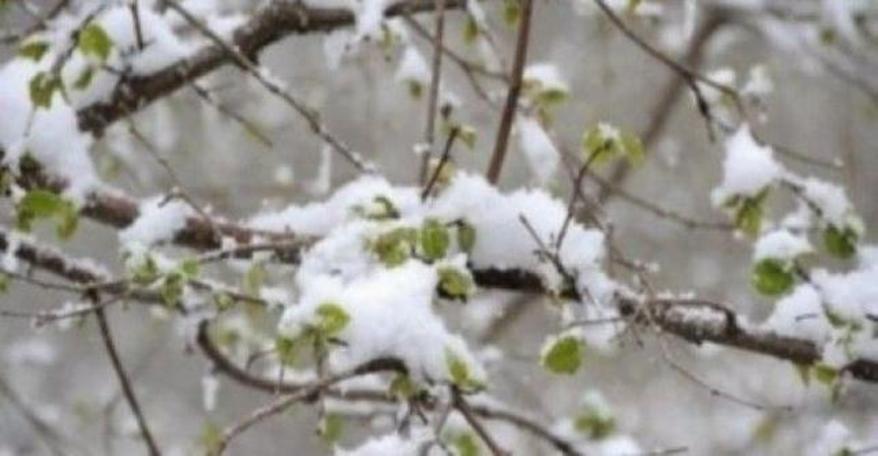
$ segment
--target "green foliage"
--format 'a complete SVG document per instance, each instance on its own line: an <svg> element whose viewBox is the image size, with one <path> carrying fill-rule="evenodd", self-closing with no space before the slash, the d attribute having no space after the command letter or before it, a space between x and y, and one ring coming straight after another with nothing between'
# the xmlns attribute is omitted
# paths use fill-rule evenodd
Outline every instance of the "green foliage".
<svg viewBox="0 0 878 456"><path fill-rule="evenodd" d="M198 259L189 257L183 260L180 264L180 270L187 278L191 279L195 278L199 275L200 269L200 264Z"/></svg>
<svg viewBox="0 0 878 456"><path fill-rule="evenodd" d="M413 397L418 392L417 387L408 375L404 374L397 374L391 382L389 389L390 396L406 399Z"/></svg>
<svg viewBox="0 0 878 456"><path fill-rule="evenodd" d="M832 255L841 259L850 259L857 251L857 244L859 236L857 232L854 228L849 226L840 229L834 225L830 224L824 231L823 239L826 250Z"/></svg>
<svg viewBox="0 0 878 456"><path fill-rule="evenodd" d="M408 80L408 86L409 94L412 98L416 99L420 99L423 94L424 88L422 83L416 80Z"/></svg>
<svg viewBox="0 0 878 456"><path fill-rule="evenodd" d="M227 293L223 292L220 292L213 295L213 300L214 304L219 312L223 312L230 309L234 306L235 302L233 298Z"/></svg>
<svg viewBox="0 0 878 456"><path fill-rule="evenodd" d="M827 386L830 386L838 380L839 376L838 370L825 364L817 363L812 368L814 378L820 383Z"/></svg>
<svg viewBox="0 0 878 456"><path fill-rule="evenodd" d="M581 340L573 336L563 336L552 342L551 346L545 350L541 358L541 364L550 371L557 374L565 374L569 375L574 373L580 368L583 349Z"/></svg>
<svg viewBox="0 0 878 456"><path fill-rule="evenodd" d="M445 256L450 242L450 238L447 227L437 220L430 218L425 221L420 231L420 243L424 256L429 260L438 260Z"/></svg>
<svg viewBox="0 0 878 456"><path fill-rule="evenodd" d="M382 195L378 195L373 198L371 206L367 207L361 206L354 207L354 212L363 217L372 220L385 220L398 219L400 215L399 211L390 199Z"/></svg>
<svg viewBox="0 0 878 456"><path fill-rule="evenodd" d="M478 37L481 32L477 23L475 19L471 15L467 15L465 24L463 30L463 39L465 44L472 45L476 41Z"/></svg>
<svg viewBox="0 0 878 456"><path fill-rule="evenodd" d="M32 40L23 44L18 51L18 56L36 61L40 61L49 48L49 43L44 41L36 40Z"/></svg>
<svg viewBox="0 0 878 456"><path fill-rule="evenodd" d="M412 250L416 244L418 239L418 232L416 229L407 227L399 227L380 235L370 243L369 248L386 267L393 267L401 265L411 256Z"/></svg>
<svg viewBox="0 0 878 456"><path fill-rule="evenodd" d="M597 410L591 409L575 418L574 424L575 428L580 432L584 434L591 440L601 440L609 436L615 431L616 425L614 417L605 414Z"/></svg>
<svg viewBox="0 0 878 456"><path fill-rule="evenodd" d="M22 231L29 232L35 220L47 218L54 219L56 223L56 235L62 239L68 239L75 233L78 223L78 213L73 204L69 201L50 191L37 189L29 191L18 203L16 207L17 223L17 228Z"/></svg>
<svg viewBox="0 0 878 456"><path fill-rule="evenodd" d="M318 429L318 433L324 442L330 445L332 445L338 441L342 434L344 426L344 421L341 415L333 413L327 413L320 422Z"/></svg>
<svg viewBox="0 0 878 456"><path fill-rule="evenodd" d="M766 296L778 296L789 292L792 288L795 282L792 263L782 261L772 258L767 258L760 261L754 265L751 276L751 283L758 292Z"/></svg>
<svg viewBox="0 0 878 456"><path fill-rule="evenodd" d="M502 13L504 21L507 25L512 26L516 25L519 21L522 13L520 3L519 5L519 0L503 0L503 9Z"/></svg>
<svg viewBox="0 0 878 456"><path fill-rule="evenodd" d="M166 274L159 290L164 304L170 308L174 308L180 306L185 284L186 284L186 278L178 271L173 271L167 274Z"/></svg>
<svg viewBox="0 0 878 456"><path fill-rule="evenodd" d="M452 440L452 445L454 448L457 456L477 456L481 455L481 452L477 438L472 432L461 432L454 436Z"/></svg>
<svg viewBox="0 0 878 456"><path fill-rule="evenodd" d="M129 275L133 283L140 286L146 286L150 285L159 279L160 273L158 266L153 257L147 254L137 264L129 265Z"/></svg>
<svg viewBox="0 0 878 456"><path fill-rule="evenodd" d="M264 265L258 262L254 262L243 276L242 287L245 293L251 296L259 296L261 288L262 288L267 277L267 272Z"/></svg>
<svg viewBox="0 0 878 456"><path fill-rule="evenodd" d="M82 29L79 33L77 39L78 48L82 54L96 58L103 62L107 60L111 51L113 44L112 40L103 28L99 25L95 23L91 23Z"/></svg>
<svg viewBox="0 0 878 456"><path fill-rule="evenodd" d="M466 253L471 253L476 241L476 237L477 235L475 227L465 221L460 220L457 224L457 240L459 248Z"/></svg>
<svg viewBox="0 0 878 456"><path fill-rule="evenodd" d="M223 433L221 428L215 424L209 421L206 421L203 426L198 441L199 445L204 449L204 454L211 455L219 454L223 441Z"/></svg>
<svg viewBox="0 0 878 456"><path fill-rule="evenodd" d="M736 228L742 232L751 236L756 236L760 233L764 210L765 202L769 193L769 188L765 188L756 195L751 197L746 197L738 195L731 198L725 203L725 207L731 209L734 215L734 224Z"/></svg>
<svg viewBox="0 0 878 456"><path fill-rule="evenodd" d="M446 349L445 354L446 367L452 383L462 390L469 391L482 389L484 386L477 380L472 377L469 366L458 356L450 349Z"/></svg>
<svg viewBox="0 0 878 456"><path fill-rule="evenodd" d="M475 290L475 285L473 280L468 271L464 272L455 267L445 266L438 269L439 281L439 289L444 295L452 299L465 300L472 295Z"/></svg>
<svg viewBox="0 0 878 456"><path fill-rule="evenodd" d="M95 69L89 65L82 71L75 81L73 85L75 89L79 90L83 90L88 87L93 79L95 73Z"/></svg>
<svg viewBox="0 0 878 456"><path fill-rule="evenodd" d="M583 136L582 147L585 159L596 164L602 164L616 158L624 158L634 165L641 163L645 156L644 147L639 137L631 133L617 130L604 124L597 124L586 131Z"/></svg>
<svg viewBox="0 0 878 456"><path fill-rule="evenodd" d="M275 351L279 361L282 365L289 366L294 365L296 358L297 349L297 344L295 339L280 336L275 339Z"/></svg>
<svg viewBox="0 0 878 456"><path fill-rule="evenodd" d="M316 312L318 318L317 329L326 337L331 337L335 336L345 328L350 323L350 317L346 311L338 304L333 302L324 302L317 307Z"/></svg>
<svg viewBox="0 0 878 456"><path fill-rule="evenodd" d="M8 277L5 273L0 273L0 294L5 293L8 291L9 278Z"/></svg>
<svg viewBox="0 0 878 456"><path fill-rule="evenodd" d="M60 92L64 90L60 79L44 71L38 73L32 77L29 83L29 94L31 101L36 108L50 108L53 97L56 91Z"/></svg>

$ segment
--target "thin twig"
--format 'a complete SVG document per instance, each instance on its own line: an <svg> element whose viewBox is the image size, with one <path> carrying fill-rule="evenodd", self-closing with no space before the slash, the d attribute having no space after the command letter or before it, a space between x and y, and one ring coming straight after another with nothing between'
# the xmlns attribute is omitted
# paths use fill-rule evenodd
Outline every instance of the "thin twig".
<svg viewBox="0 0 878 456"><path fill-rule="evenodd" d="M449 160L453 144L459 133L459 128L451 128L451 130L446 141L443 153L431 177L422 191L421 196L422 201L426 200L439 178L444 167Z"/></svg>
<svg viewBox="0 0 878 456"><path fill-rule="evenodd" d="M117 352L104 311L102 307L96 307L95 314L102 339L115 371L126 399L136 420L142 436L151 456L157 456L161 454L149 428L148 424L143 414L128 377L125 371ZM98 301L94 295L93 302L97 305Z"/></svg>
<svg viewBox="0 0 878 456"><path fill-rule="evenodd" d="M320 119L319 113L291 94L279 85L266 77L264 70L238 49L231 46L200 20L174 0L167 0L166 4L181 16L201 33L222 49L239 67L249 74L267 90L285 102L304 118L313 132L341 155L357 169L362 172L375 172L375 167L356 152L352 150L330 132Z"/></svg>
<svg viewBox="0 0 878 456"><path fill-rule="evenodd" d="M512 454L500 447L477 418L473 410L457 388L452 388L452 399L454 406L463 416L476 433L486 445L494 456L504 456Z"/></svg>
<svg viewBox="0 0 878 456"><path fill-rule="evenodd" d="M424 140L426 147L422 160L419 178L419 182L423 183L426 181L429 170L429 164L432 154L434 143L437 108L439 90L441 82L441 64L442 64L446 0L435 0L436 7L434 15L435 19L435 33L433 39L433 53L430 88L427 106L427 117L425 129Z"/></svg>
<svg viewBox="0 0 878 456"><path fill-rule="evenodd" d="M522 87L522 81L524 69L526 62L533 6L533 0L522 0L522 10L510 85L498 129L494 148L485 177L492 184L497 184L506 155L508 141L518 104L518 100Z"/></svg>

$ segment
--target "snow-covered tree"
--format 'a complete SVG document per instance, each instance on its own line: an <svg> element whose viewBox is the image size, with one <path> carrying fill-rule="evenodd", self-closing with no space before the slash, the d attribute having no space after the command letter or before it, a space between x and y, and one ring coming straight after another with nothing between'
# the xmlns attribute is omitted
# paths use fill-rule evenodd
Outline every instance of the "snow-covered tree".
<svg viewBox="0 0 878 456"><path fill-rule="evenodd" d="M859 0L0 0L0 215L0 454L152 454L522 455L771 454L852 455L878 451L878 246L870 245L867 226L878 221L875 191L878 96L878 3Z"/></svg>

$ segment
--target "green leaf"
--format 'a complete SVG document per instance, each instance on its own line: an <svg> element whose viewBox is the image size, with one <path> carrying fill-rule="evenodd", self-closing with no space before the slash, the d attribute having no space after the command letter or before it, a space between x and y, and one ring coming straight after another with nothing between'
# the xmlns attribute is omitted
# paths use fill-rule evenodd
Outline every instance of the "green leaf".
<svg viewBox="0 0 878 456"><path fill-rule="evenodd" d="M263 264L258 262L254 262L244 275L243 279L242 288L248 295L255 296L259 296L262 287L267 277L267 272Z"/></svg>
<svg viewBox="0 0 878 456"><path fill-rule="evenodd" d="M616 427L615 420L612 416L606 416L596 411L590 411L575 419L574 425L576 429L584 434L591 440L601 440L607 437L614 432Z"/></svg>
<svg viewBox="0 0 878 456"><path fill-rule="evenodd" d="M390 396L402 398L412 398L417 392L417 388L415 384L408 375L402 374L397 374L392 381L389 387Z"/></svg>
<svg viewBox="0 0 878 456"><path fill-rule="evenodd" d="M627 132L623 132L620 137L621 145L628 160L632 165L638 165L644 161L645 156L644 147L640 138L636 135Z"/></svg>
<svg viewBox="0 0 878 456"><path fill-rule="evenodd" d="M9 276L4 273L0 273L0 293L6 293L8 290L9 278L7 277Z"/></svg>
<svg viewBox="0 0 878 456"><path fill-rule="evenodd" d="M857 251L858 234L853 228L847 227L840 229L835 226L830 224L824 232L823 240L826 248L829 253L834 256L841 259L850 259Z"/></svg>
<svg viewBox="0 0 878 456"><path fill-rule="evenodd" d="M571 336L565 336L559 338L552 343L551 347L545 350L541 358L541 364L553 373L562 374L572 374L576 372L581 365L582 351L582 343L578 338Z"/></svg>
<svg viewBox="0 0 878 456"><path fill-rule="evenodd" d="M95 73L95 69L89 65L82 71L75 81L73 87L78 90L83 90L90 85L92 80Z"/></svg>
<svg viewBox="0 0 878 456"><path fill-rule="evenodd" d="M34 220L46 218L53 218L56 222L56 235L62 239L68 239L75 231L78 224L78 214L72 203L49 191L37 189L27 192L17 205L17 226L20 231L30 232Z"/></svg>
<svg viewBox="0 0 878 456"><path fill-rule="evenodd" d="M223 312L233 307L235 302L233 298L227 293L223 292L220 292L213 295L213 301L218 311Z"/></svg>
<svg viewBox="0 0 878 456"><path fill-rule="evenodd" d="M49 48L49 43L44 41L34 40L25 43L18 49L18 56L36 61L40 61Z"/></svg>
<svg viewBox="0 0 878 456"><path fill-rule="evenodd" d="M197 258L191 258L191 257L183 260L180 265L180 271L189 279L195 278L199 275L200 267L200 263Z"/></svg>
<svg viewBox="0 0 878 456"><path fill-rule="evenodd" d="M520 18L521 14L521 7L518 0L504 0L503 9L503 18L505 23L510 26L513 26L517 24Z"/></svg>
<svg viewBox="0 0 878 456"><path fill-rule="evenodd" d="M757 236L761 230L761 224L763 213L763 207L769 193L769 189L767 188L759 192L756 196L750 197L734 197L727 202L726 206L734 208L735 213L734 222L737 229L751 236Z"/></svg>
<svg viewBox="0 0 878 456"><path fill-rule="evenodd" d="M338 441L342 434L344 422L342 417L340 415L333 413L328 413L321 421L318 430L318 432L324 442L331 445Z"/></svg>
<svg viewBox="0 0 878 456"><path fill-rule="evenodd" d="M418 237L418 230L408 227L400 227L380 235L370 243L369 249L376 254L381 262L385 265L391 268L403 264L409 257L413 248L417 241Z"/></svg>
<svg viewBox="0 0 878 456"><path fill-rule="evenodd" d="M199 438L199 443L205 451L205 454L212 455L220 454L218 453L223 443L223 433L221 428L215 424L209 421L204 423Z"/></svg>
<svg viewBox="0 0 878 456"><path fill-rule="evenodd" d="M81 53L87 56L92 56L98 58L101 62L105 62L109 55L113 45L112 40L102 27L95 23L91 23L81 30L78 36L78 46Z"/></svg>
<svg viewBox="0 0 878 456"><path fill-rule="evenodd" d="M478 25L476 21L471 15L467 15L465 25L463 31L463 39L465 44L470 45L474 43L478 37L480 31Z"/></svg>
<svg viewBox="0 0 878 456"><path fill-rule="evenodd" d="M431 260L437 260L443 258L447 251L450 241L447 227L435 219L427 219L421 229L420 235L421 247L425 256Z"/></svg>
<svg viewBox="0 0 878 456"><path fill-rule="evenodd" d="M184 287L185 281L184 277L179 272L173 272L166 275L160 289L160 294L165 305L172 308L178 307L180 305Z"/></svg>
<svg viewBox="0 0 878 456"><path fill-rule="evenodd" d="M455 436L452 443L456 452L457 456L478 456L481 454L478 442L476 438L472 432L463 432Z"/></svg>
<svg viewBox="0 0 878 456"><path fill-rule="evenodd" d="M350 316L339 304L331 302L326 302L319 305L316 310L316 313L319 318L318 327L324 336L335 336L345 328L350 321Z"/></svg>
<svg viewBox="0 0 878 456"><path fill-rule="evenodd" d="M145 255L142 261L133 268L131 272L131 280L136 284L140 286L147 286L155 282L160 277L160 272L154 259L149 255Z"/></svg>
<svg viewBox="0 0 878 456"><path fill-rule="evenodd" d="M463 390L477 390L483 388L483 385L478 381L472 378L469 367L465 362L450 349L446 349L445 354L446 367L451 380L455 385Z"/></svg>
<svg viewBox="0 0 878 456"><path fill-rule="evenodd" d="M474 226L464 221L460 221L457 225L457 240L459 248L466 253L471 253L476 241L476 230Z"/></svg>
<svg viewBox="0 0 878 456"><path fill-rule="evenodd" d="M63 89L59 78L54 77L48 73L43 71L36 74L29 82L29 92L30 98L35 107L50 108L54 93Z"/></svg>
<svg viewBox="0 0 878 456"><path fill-rule="evenodd" d="M804 364L794 362L793 364L800 378L805 386L807 386L810 384L811 374L811 366Z"/></svg>
<svg viewBox="0 0 878 456"><path fill-rule="evenodd" d="M814 374L814 378L823 385L830 386L834 384L839 377L839 373L837 369L828 365L821 363L817 363L812 368Z"/></svg>
<svg viewBox="0 0 878 456"><path fill-rule="evenodd" d="M391 200L381 194L373 198L371 205L354 207L354 212L358 215L371 220L385 220L396 219L400 217L400 213Z"/></svg>
<svg viewBox="0 0 878 456"><path fill-rule="evenodd" d="M409 80L408 85L409 93L412 98L419 99L422 95L424 90L423 86L419 81L415 80Z"/></svg>
<svg viewBox="0 0 878 456"><path fill-rule="evenodd" d="M754 265L751 276L751 282L755 289L760 293L767 296L776 296L784 294L791 290L794 284L795 279L790 266L776 259L768 258L760 261Z"/></svg>
<svg viewBox="0 0 878 456"><path fill-rule="evenodd" d="M477 140L477 134L476 130L472 127L468 125L458 125L458 137L471 151L475 147Z"/></svg>
<svg viewBox="0 0 878 456"><path fill-rule="evenodd" d="M276 354L280 363L285 366L290 366L294 365L296 358L296 353L297 341L291 338L280 336L275 339L275 348Z"/></svg>
<svg viewBox="0 0 878 456"><path fill-rule="evenodd" d="M468 272L463 272L456 268L449 266L445 266L438 269L439 281L439 287L442 293L450 298L455 299L464 300L470 296L474 291L475 286L472 278Z"/></svg>

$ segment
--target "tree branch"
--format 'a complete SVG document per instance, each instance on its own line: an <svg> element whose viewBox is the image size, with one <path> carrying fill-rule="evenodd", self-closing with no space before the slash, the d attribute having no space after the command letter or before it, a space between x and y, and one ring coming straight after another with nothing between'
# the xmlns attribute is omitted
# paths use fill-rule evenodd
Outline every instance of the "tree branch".
<svg viewBox="0 0 878 456"><path fill-rule="evenodd" d="M227 46L215 44L206 46L192 56L147 76L132 76L125 79L118 85L107 101L89 106L77 112L80 129L99 135L109 125L224 65L235 62L225 47L233 47L252 60L266 47L292 34L324 33L353 24L356 19L350 10L338 8L321 8L306 6L305 2L273 1L258 10L232 34L233 38ZM432 10L435 6L434 0L407 0L395 3L386 10L386 16L390 17ZM462 0L447 0L446 8L460 8L466 3Z"/></svg>
<svg viewBox="0 0 878 456"><path fill-rule="evenodd" d="M495 145L486 174L487 180L492 184L497 184L506 154L508 141L518 104L518 100L522 87L522 78L526 62L533 6L533 0L522 0L522 7L520 28L517 41L511 79L506 100L496 138Z"/></svg>

